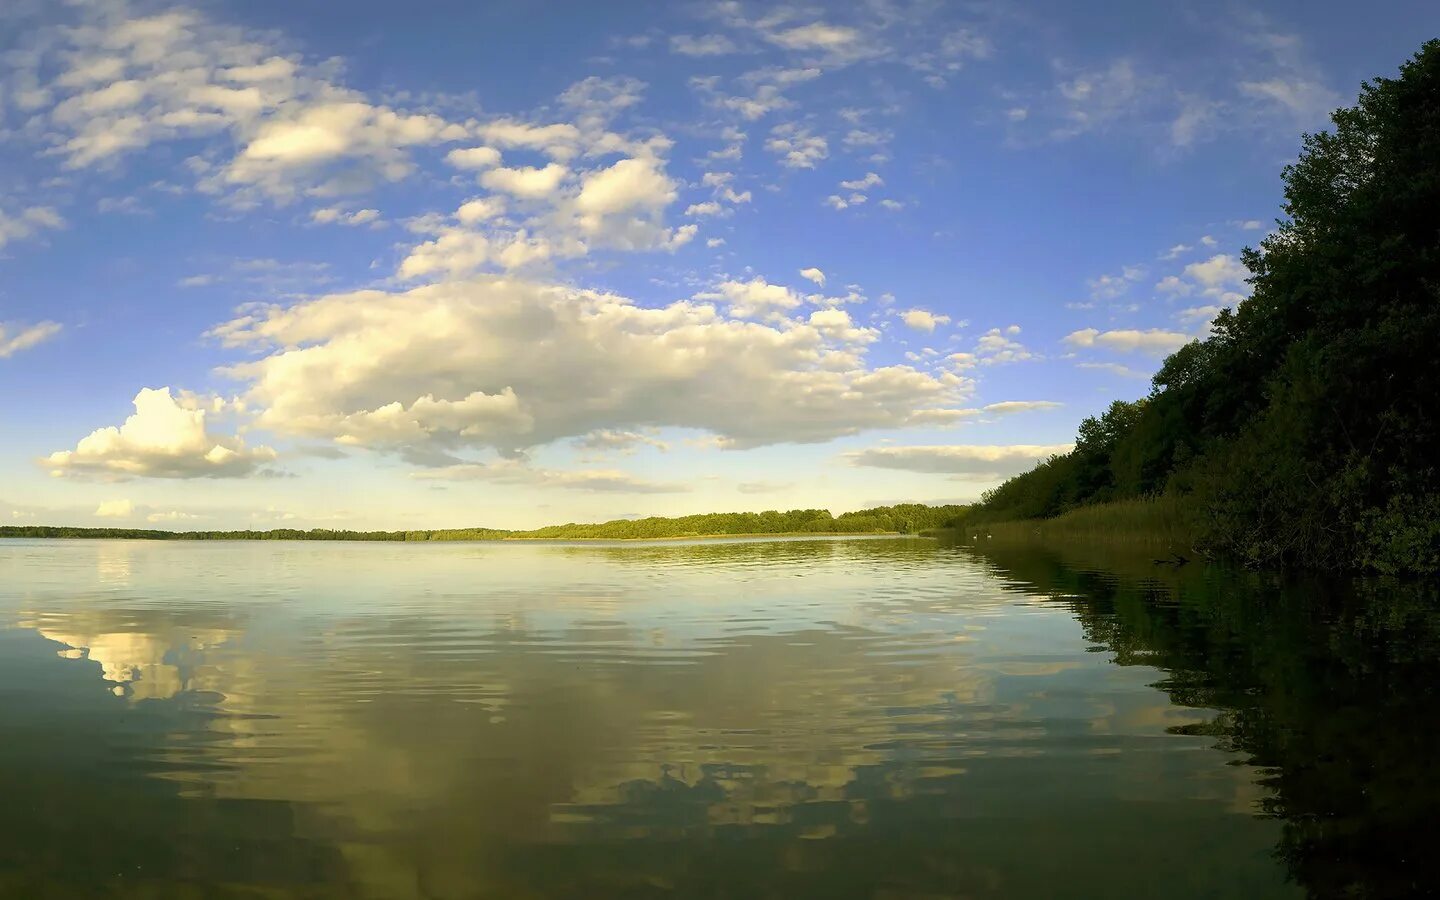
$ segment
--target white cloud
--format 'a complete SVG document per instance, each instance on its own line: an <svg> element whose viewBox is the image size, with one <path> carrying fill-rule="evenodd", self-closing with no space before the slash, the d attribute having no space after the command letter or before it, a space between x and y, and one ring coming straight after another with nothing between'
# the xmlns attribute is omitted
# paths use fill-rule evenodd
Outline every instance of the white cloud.
<svg viewBox="0 0 1440 900"><path fill-rule="evenodd" d="M498 167L503 159L500 151L494 148L486 146L477 147L451 150L445 157L446 162L456 168L471 170L477 170Z"/></svg>
<svg viewBox="0 0 1440 900"><path fill-rule="evenodd" d="M873 172L869 172L863 178L840 182L840 187L846 190L859 191L867 190L872 187L884 185L884 181L879 175Z"/></svg>
<svg viewBox="0 0 1440 900"><path fill-rule="evenodd" d="M736 490L742 494L754 494L777 493L793 487L791 483L759 481L751 482L741 482L736 485Z"/></svg>
<svg viewBox="0 0 1440 900"><path fill-rule="evenodd" d="M859 32L853 28L818 22L781 30L766 35L770 41L788 49L809 50L832 50L846 47L856 42L860 36Z"/></svg>
<svg viewBox="0 0 1440 900"><path fill-rule="evenodd" d="M1080 72L1058 84L1056 90L1060 98L1062 123L1051 130L1051 137L1059 139L1071 138L1088 132L1103 130L1120 119L1133 115L1146 99L1150 86L1148 80L1139 76L1130 60L1120 59L1106 68Z"/></svg>
<svg viewBox="0 0 1440 900"><path fill-rule="evenodd" d="M1187 265L1184 270L1184 274L1209 289L1232 288L1243 284L1250 275L1249 271L1239 259L1226 254L1218 254L1207 260Z"/></svg>
<svg viewBox="0 0 1440 900"><path fill-rule="evenodd" d="M818 268L812 267L799 270L799 274L804 278L811 281L817 285L823 287L826 281L826 276L824 272Z"/></svg>
<svg viewBox="0 0 1440 900"><path fill-rule="evenodd" d="M651 147L638 147L640 155L621 159L603 168L579 172L578 183L569 178L570 169L555 162L543 168L495 168L481 174L481 184L517 197L529 215L519 221L504 218L505 197L476 198L459 207L452 220L432 215L411 221L411 229L434 237L414 247L400 265L399 275L406 279L461 276L485 268L512 270L546 264L555 260L584 256L598 246L630 251L674 249L693 239L699 229L693 224L670 229L665 223L665 212L677 197L676 183L666 174L664 160L650 153ZM689 210L692 216L712 211L705 207Z"/></svg>
<svg viewBox="0 0 1440 900"><path fill-rule="evenodd" d="M173 510L154 512L146 515L146 521L152 523L170 523L200 520L207 517L180 511Z"/></svg>
<svg viewBox="0 0 1440 900"><path fill-rule="evenodd" d="M1124 352L1140 351L1157 354L1169 354L1195 339L1191 335L1159 329L1138 330L1130 329L1103 331L1093 328L1074 331L1063 339L1066 344L1079 348L1097 347Z"/></svg>
<svg viewBox="0 0 1440 900"><path fill-rule="evenodd" d="M455 217L461 224L469 226L496 218L504 214L505 210L504 198L496 197L471 199L460 206L455 213Z"/></svg>
<svg viewBox="0 0 1440 900"><path fill-rule="evenodd" d="M949 316L934 313L918 308L913 308L902 313L901 318L905 325L917 331L934 332L937 326L948 324L951 320Z"/></svg>
<svg viewBox="0 0 1440 900"><path fill-rule="evenodd" d="M31 206L12 215L0 207L0 250L12 241L32 237L46 230L57 230L65 227L66 223L56 210L47 206Z"/></svg>
<svg viewBox="0 0 1440 900"><path fill-rule="evenodd" d="M430 460L464 449L519 450L604 429L639 430L656 425L712 432L733 447L825 440L874 428L897 428L916 422L916 411L957 405L970 384L954 374L930 374L905 366L866 367L862 355L867 329L840 330L840 323L779 320L773 326L724 318L709 304L681 301L659 309L639 307L621 297L503 278L487 277L396 292L362 291L255 310L214 330L225 343L263 352L261 357L223 370L248 385L243 397L258 414L256 425L287 436L337 439ZM788 309L794 295L759 281L732 288L740 301Z"/></svg>
<svg viewBox="0 0 1440 900"><path fill-rule="evenodd" d="M1307 122L1320 120L1342 103L1340 96L1317 80L1293 74L1268 79L1240 82L1239 91L1247 97L1273 104L1285 110L1298 122Z"/></svg>
<svg viewBox="0 0 1440 900"><path fill-rule="evenodd" d="M718 216L725 214L728 210L716 201L706 201L704 202L692 204L686 208L683 215L695 217Z"/></svg>
<svg viewBox="0 0 1440 900"><path fill-rule="evenodd" d="M883 446L845 453L844 457L851 465L950 475L1003 477L1024 472L1049 456L1070 452L1073 444L1057 445L945 445L923 446Z"/></svg>
<svg viewBox="0 0 1440 900"><path fill-rule="evenodd" d="M5 359L16 353L33 347L58 334L62 329L61 324L50 321L44 321L31 325L0 322L0 359Z"/></svg>
<svg viewBox="0 0 1440 900"><path fill-rule="evenodd" d="M670 36L670 48L673 53L695 57L709 57L725 55L737 52L738 48L729 38L721 34L692 35L678 34Z"/></svg>
<svg viewBox="0 0 1440 900"><path fill-rule="evenodd" d="M992 328L980 337L975 348L974 355L982 365L997 365L1037 360L1039 356L1031 351L1015 338L1022 330L1016 325L1010 325L1004 329Z"/></svg>
<svg viewBox="0 0 1440 900"><path fill-rule="evenodd" d="M1194 290L1194 286L1175 275L1168 275L1154 285L1157 292L1180 296L1186 296Z"/></svg>
<svg viewBox="0 0 1440 900"><path fill-rule="evenodd" d="M670 450L669 444L649 434L636 431L615 429L600 429L581 437L575 441L575 446L580 449L599 452L612 451L628 455L634 453L640 446L649 446L663 452Z"/></svg>
<svg viewBox="0 0 1440 900"><path fill-rule="evenodd" d="M267 447L248 448L242 438L213 435L206 426L207 410L183 396L177 400L168 388L142 389L134 399L135 413L121 426L100 428L81 440L73 451L57 451L38 461L54 475L78 475L120 480L136 477L170 478L235 477L252 474L258 467L276 458L275 452Z"/></svg>
<svg viewBox="0 0 1440 900"><path fill-rule="evenodd" d="M1213 319L1221 312L1222 307L1215 305L1204 305L1206 306L1191 307L1179 311L1176 316L1182 323L1191 328L1208 328Z"/></svg>
<svg viewBox="0 0 1440 900"><path fill-rule="evenodd" d="M782 285L772 284L759 275L746 282L726 281L717 285L715 290L696 294L694 299L708 301L718 301L727 304L731 315L741 318L759 318L783 314L801 304L803 299L793 290Z"/></svg>
<svg viewBox="0 0 1440 900"><path fill-rule="evenodd" d="M72 170L113 164L128 154L159 142L217 138L216 149L195 156L201 189L248 205L252 194L287 201L305 193L336 193L374 182L400 179L412 171L411 148L463 139L467 129L430 113L413 114L368 102L362 95L333 82L331 65L309 66L275 52L267 35L215 23L196 11L172 11L150 16L132 16L124 3L73 4L71 18L30 36L34 51L19 59L17 79L34 85L37 130Z"/></svg>
<svg viewBox="0 0 1440 900"><path fill-rule="evenodd" d="M1092 299L1101 300L1115 299L1127 293L1132 285L1145 276L1145 269L1141 266L1124 266L1118 274L1103 274L1087 282Z"/></svg>
<svg viewBox="0 0 1440 900"><path fill-rule="evenodd" d="M1177 258L1181 255L1190 251L1194 248L1190 245L1181 243L1174 245L1159 257L1163 260L1172 260Z"/></svg>
<svg viewBox="0 0 1440 900"><path fill-rule="evenodd" d="M420 479L457 481L484 480L498 483L540 488L556 488L592 492L648 494L689 492L691 488L684 483L651 481L619 470L602 469L559 470L533 467L521 461L501 459L488 463L463 463L429 469L412 473L412 477Z"/></svg>
<svg viewBox="0 0 1440 900"><path fill-rule="evenodd" d="M95 517L106 518L128 518L134 514L134 506L131 500L125 499L102 501L93 514Z"/></svg>
<svg viewBox="0 0 1440 900"><path fill-rule="evenodd" d="M1023 412L1053 409L1061 407L1061 403L1050 401L1003 401L986 405L982 408L983 412L999 415L1005 415Z"/></svg>
<svg viewBox="0 0 1440 900"><path fill-rule="evenodd" d="M518 198L530 200L545 198L557 191L569 172L567 167L558 163L550 163L542 168L532 167L494 168L484 172L480 177L481 184L489 189L510 194Z"/></svg>
<svg viewBox="0 0 1440 900"><path fill-rule="evenodd" d="M311 221L320 224L338 224L348 226L358 226L378 223L380 216L379 210L370 208L349 212L337 207L328 207L314 210L311 214Z"/></svg>
<svg viewBox="0 0 1440 900"><path fill-rule="evenodd" d="M828 143L823 137L813 135L806 129L793 125L781 125L772 129L772 137L766 143L766 148L780 157L780 164L786 168L799 169L813 169L818 162L828 157Z"/></svg>
<svg viewBox="0 0 1440 900"><path fill-rule="evenodd" d="M1076 363L1077 368L1103 371L1124 377L1144 379L1149 377L1146 373L1140 372L1122 364L1110 362L1092 362L1086 361Z"/></svg>

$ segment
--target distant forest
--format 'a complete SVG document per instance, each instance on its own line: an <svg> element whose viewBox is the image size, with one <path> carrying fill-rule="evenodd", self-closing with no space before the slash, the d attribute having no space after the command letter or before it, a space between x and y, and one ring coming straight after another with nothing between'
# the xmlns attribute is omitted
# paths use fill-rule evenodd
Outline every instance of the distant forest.
<svg viewBox="0 0 1440 900"><path fill-rule="evenodd" d="M702 514L675 518L657 517L615 520L603 523L554 525L527 531L483 528L397 531L366 531L277 529L264 531L170 531L141 529L34 526L0 526L0 538L62 538L176 540L320 540L357 541L443 541L545 539L607 539L614 540L698 537L728 535L835 534L913 534L957 523L965 516L967 506L903 504L855 511L836 516L823 509Z"/></svg>
<svg viewBox="0 0 1440 900"><path fill-rule="evenodd" d="M1082 422L1073 452L1056 456L985 494L976 521L1048 518L1091 503L1173 494L1193 513L1203 549L1257 564L1404 572L1440 572L1440 186L1440 40L1432 40L1400 68L1399 77L1364 83L1356 106L1333 113L1333 131L1304 136L1300 158L1283 170L1284 212L1274 232L1243 255L1253 295L1215 318L1209 338L1188 344L1163 362L1147 398L1114 402L1103 415Z"/></svg>

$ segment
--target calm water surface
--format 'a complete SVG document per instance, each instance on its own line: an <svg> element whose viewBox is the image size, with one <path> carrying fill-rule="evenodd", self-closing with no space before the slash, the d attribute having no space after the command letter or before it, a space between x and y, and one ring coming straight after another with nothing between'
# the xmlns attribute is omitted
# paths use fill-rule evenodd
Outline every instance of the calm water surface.
<svg viewBox="0 0 1440 900"><path fill-rule="evenodd" d="M640 545L0 542L0 897L694 898L1400 897L1434 890L1440 606L1430 588L1379 583L1327 586L1026 548L976 550L923 540L801 541Z"/></svg>

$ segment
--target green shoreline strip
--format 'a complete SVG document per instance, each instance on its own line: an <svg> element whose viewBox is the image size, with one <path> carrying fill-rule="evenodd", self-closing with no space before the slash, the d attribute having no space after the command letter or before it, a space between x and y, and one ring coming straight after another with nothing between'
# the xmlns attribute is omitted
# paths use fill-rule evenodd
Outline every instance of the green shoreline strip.
<svg viewBox="0 0 1440 900"><path fill-rule="evenodd" d="M289 529L222 531L170 531L151 529L97 528L54 526L0 526L0 538L176 540L217 540L410 541L619 540L677 540L710 538L901 535L959 525L969 507L902 504L862 510L834 516L827 510L802 510L704 514L673 518L657 517L586 524L572 523L529 530L512 530L481 528L396 531L354 531L323 529Z"/></svg>

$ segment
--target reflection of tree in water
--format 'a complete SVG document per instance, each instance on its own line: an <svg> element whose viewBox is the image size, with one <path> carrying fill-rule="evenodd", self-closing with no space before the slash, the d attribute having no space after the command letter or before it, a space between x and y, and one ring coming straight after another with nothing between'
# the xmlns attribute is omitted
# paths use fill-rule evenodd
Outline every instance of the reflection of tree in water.
<svg viewBox="0 0 1440 900"><path fill-rule="evenodd" d="M1116 560L1105 570L1081 561L1095 558L1048 548L985 547L976 555L1022 592L1048 594L1073 609L1090 640L1114 653L1116 664L1160 667L1167 675L1158 685L1180 705L1221 710L1212 723L1182 730L1214 736L1220 747L1243 754L1269 792L1258 812L1284 821L1277 854L1311 897L1407 897L1440 893L1440 859L1434 851L1434 820L1440 805L1440 780L1434 775L1440 749L1440 593L1433 584L1381 580L1283 579L1273 575L1200 569L1168 571L1145 560Z"/></svg>
<svg viewBox="0 0 1440 900"><path fill-rule="evenodd" d="M1278 867L1264 857L1275 827L1235 816L1229 784L1249 784L1208 754L1172 751L1200 740L1162 737L1164 719L1134 718L1171 709L1154 691L1131 691L1101 711L1089 693L1105 686L1069 680L1080 667L1106 678L1117 671L1081 651L1065 611L1043 612L1061 638L1056 657L1016 657L1006 639L958 640L1006 623L1027 635L1030 619L1012 618L1000 580L929 541L553 548L457 549L413 572L414 555L356 557L324 572L324 589L343 603L295 598L283 605L154 603L111 606L57 600L22 621L92 658L56 658L64 648L30 631L35 656L23 678L64 703L81 694L104 700L58 733L31 727L30 760L51 753L71 784L67 813L45 827L55 843L84 827L115 830L127 804L137 807L120 856L93 850L94 876L123 896L146 896L106 868L122 857L210 889L219 877L279 896L451 897L1051 897L1062 883L1071 897L1226 895L1273 896ZM171 665L175 693L109 697L98 678ZM189 809L193 831L176 850L147 854L143 845L165 840ZM525 565L471 566L471 556L509 554ZM697 587L719 581L721 602L702 609ZM0 810L6 830L20 830L33 816ZM260 833L286 846L269 869ZM150 598L155 582L137 565L135 592ZM246 576L256 586L288 583L284 573ZM233 835L243 859L215 859ZM42 851L48 842L32 834L23 846ZM60 863L37 855L31 873ZM1036 699L1068 688L1069 699Z"/></svg>

